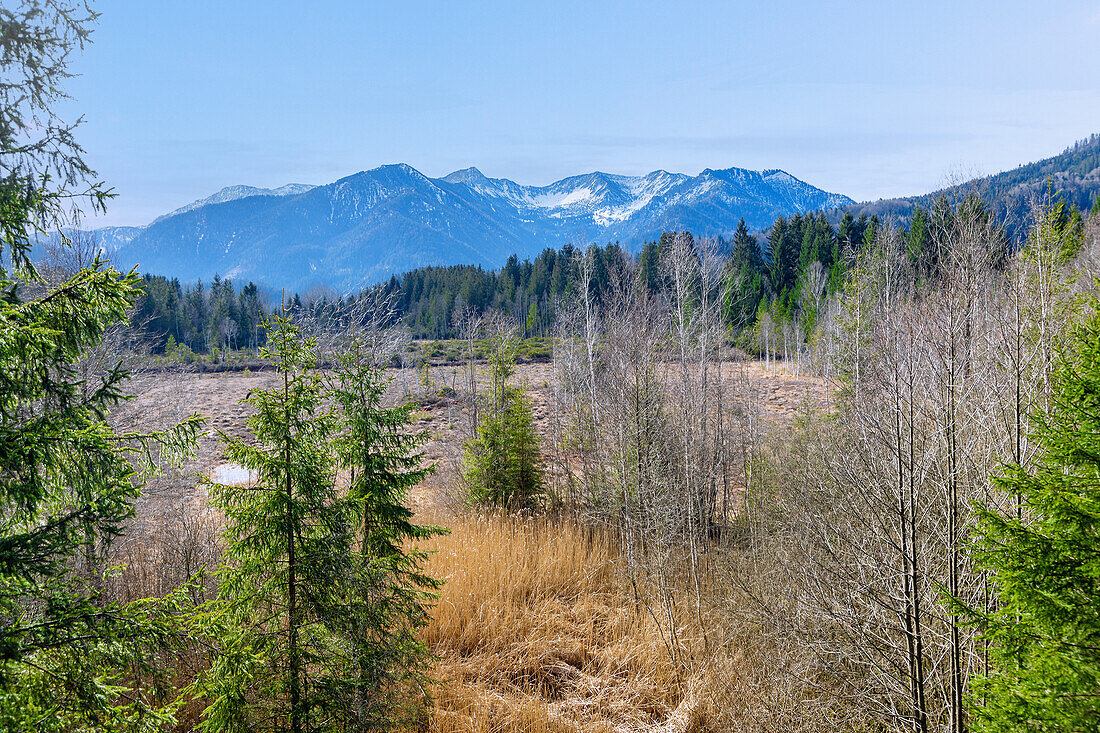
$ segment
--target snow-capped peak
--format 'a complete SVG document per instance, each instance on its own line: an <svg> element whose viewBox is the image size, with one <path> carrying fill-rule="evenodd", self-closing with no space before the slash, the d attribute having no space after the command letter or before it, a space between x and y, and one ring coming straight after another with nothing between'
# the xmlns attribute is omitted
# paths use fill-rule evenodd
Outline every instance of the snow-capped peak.
<svg viewBox="0 0 1100 733"><path fill-rule="evenodd" d="M195 201L157 218L154 222L211 204L222 203L254 196L289 196L302 194L312 189L313 185L306 184L290 183L274 189L256 187L244 185L238 185L226 187L211 195Z"/></svg>
<svg viewBox="0 0 1100 733"><path fill-rule="evenodd" d="M469 167L465 169L455 171L443 177L441 180L451 183L458 183L479 184L487 182L489 180L477 167Z"/></svg>
<svg viewBox="0 0 1100 733"><path fill-rule="evenodd" d="M822 204L833 205L847 198L826 194L781 170L755 171L734 167L723 169L705 169L696 177L659 170L640 176L617 175L598 171L565 178L544 186L524 186L505 179L488 178L475 167L454 171L438 181L463 188L494 206L504 202L527 216L575 221L586 220L597 226L616 226L629 220L641 211L655 207L652 216L660 216L659 211L671 205L691 206L700 201L718 198L725 205L738 205L780 197L797 210L816 208Z"/></svg>

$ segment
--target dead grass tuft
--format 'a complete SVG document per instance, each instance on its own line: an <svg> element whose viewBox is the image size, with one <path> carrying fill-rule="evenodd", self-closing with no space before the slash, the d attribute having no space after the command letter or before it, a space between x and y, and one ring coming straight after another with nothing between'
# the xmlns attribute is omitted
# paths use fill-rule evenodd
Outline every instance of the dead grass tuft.
<svg viewBox="0 0 1100 733"><path fill-rule="evenodd" d="M431 725L432 731L553 731L694 730L701 724L697 690L678 673L650 616L635 609L633 602L620 589L617 572L618 555L611 537L565 520L465 514L441 521L452 528L451 536L434 539L429 571L447 582L424 638L439 656L443 683L439 688Z"/></svg>

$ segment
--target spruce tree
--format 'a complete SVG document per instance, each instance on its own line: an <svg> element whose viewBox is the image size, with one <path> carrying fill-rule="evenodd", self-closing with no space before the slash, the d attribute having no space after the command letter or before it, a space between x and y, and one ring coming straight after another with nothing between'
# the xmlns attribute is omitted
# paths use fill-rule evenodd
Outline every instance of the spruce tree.
<svg viewBox="0 0 1100 733"><path fill-rule="evenodd" d="M136 275L122 275L98 262L63 284L24 301L20 288L35 284L0 271L0 437L0 730L126 730L170 722L171 711L156 684L155 650L169 648L182 639L182 596L123 605L102 597L105 550L124 533L144 481L158 458L183 454L193 445L199 423L195 418L164 434L118 433L107 423L111 408L123 399L127 372L116 366L87 385L78 364L88 348L97 345L107 327L121 321L139 294Z"/></svg>
<svg viewBox="0 0 1100 733"><path fill-rule="evenodd" d="M992 665L987 675L975 681L972 708L976 730L992 733L1006 731L1076 731L1100 729L1100 469L1100 303L1094 297L1089 318L1076 329L1072 343L1053 374L1051 411L1034 419L1034 437L1043 449L1035 471L1012 465L996 478L998 488L1023 500L1023 513L1006 515L990 511L982 513L974 549L979 565L989 571L998 606L991 614L967 611L991 646Z"/></svg>
<svg viewBox="0 0 1100 733"><path fill-rule="evenodd" d="M725 306L728 322L738 332L746 331L752 328L756 321L757 311L765 293L765 282L766 272L761 251L756 239L748 230L743 218L739 222L733 241L733 251L727 265L725 291Z"/></svg>
<svg viewBox="0 0 1100 733"><path fill-rule="evenodd" d="M183 639L180 617L184 594L134 603L114 603L101 592L106 551L125 531L145 477L166 454L182 455L194 444L198 418L162 434L119 433L107 421L112 408L125 397L126 372L118 366L85 376L79 366L89 350L99 344L107 328L125 319L141 292L136 274L122 275L98 259L60 284L47 285L30 262L32 240L75 223L81 204L100 211L110 194L83 160L74 136L75 124L66 124L53 113L67 73L67 55L87 42L94 12L47 0L0 8L0 45L5 51L0 73L0 501L0 729L13 731L148 730L171 724L174 701L157 662Z"/></svg>
<svg viewBox="0 0 1100 733"><path fill-rule="evenodd" d="M774 222L769 234L768 244L769 272L773 291L780 297L796 283L801 233L802 218L798 214L788 220L781 216Z"/></svg>
<svg viewBox="0 0 1100 733"><path fill-rule="evenodd" d="M224 563L219 575L219 597L206 619L219 637L211 668L198 681L194 690L209 700L202 725L206 731L285 730L295 732L339 729L332 689L339 686L340 671L332 663L339 655L339 625L353 537L351 505L336 488L336 458L332 445L334 422L331 411L324 406L322 382L316 371L315 341L304 338L286 310L268 324L268 341L260 354L276 368L277 380L273 388L253 390L244 401L254 411L247 421L250 438L234 438L222 433L228 458L255 473L255 483L246 487L211 484L213 502L226 516Z"/></svg>
<svg viewBox="0 0 1100 733"><path fill-rule="evenodd" d="M341 629L345 653L337 694L343 708L343 718L356 730L384 730L413 723L423 714L431 656L416 632L429 620L428 612L441 583L425 574L422 568L428 554L408 545L444 532L443 528L414 524L412 512L405 504L409 491L434 471L434 466L424 466L420 448L427 434L407 432L413 404L383 407L383 398L389 379L373 360L365 344L356 340L339 359L329 394L337 409L338 431L336 442L339 465L348 474L348 495L352 511L354 540L347 584L342 588Z"/></svg>
<svg viewBox="0 0 1100 733"><path fill-rule="evenodd" d="M541 500L543 493L543 465L534 424L532 404L524 389L510 384L509 380L514 372L515 343L511 333L500 333L492 339L489 357L490 386L475 434L465 445L462 479L471 503L493 505L515 509L533 508Z"/></svg>

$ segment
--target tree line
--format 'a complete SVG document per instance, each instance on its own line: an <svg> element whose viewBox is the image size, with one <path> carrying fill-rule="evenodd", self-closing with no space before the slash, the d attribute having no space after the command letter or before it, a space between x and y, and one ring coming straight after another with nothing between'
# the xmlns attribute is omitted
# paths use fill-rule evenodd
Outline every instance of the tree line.
<svg viewBox="0 0 1100 733"><path fill-rule="evenodd" d="M467 309L478 315L500 314L513 319L522 338L553 336L557 330L560 305L578 290L583 257L591 257L592 278L588 286L598 302L612 289L611 272L623 258L632 257L619 243L582 249L568 244L559 249L546 249L533 260L521 260L513 254L499 271L472 265L433 266L414 269L362 293L342 297L324 289L289 297L289 311L323 319L326 313L343 313L361 298L383 296L392 303L413 338L444 339L460 337L455 315ZM729 270L730 325L742 330L754 326L757 306L779 294L783 314L796 310L804 272L811 262L823 260L832 268L831 288L836 289L843 280L843 258L874 224L874 220L844 220L838 233L822 216L798 215L775 222L764 247L745 229L743 221L731 245L717 239L719 251L731 251ZM143 296L131 317L132 325L146 334L149 345L156 353L184 346L199 354L214 349L257 349L265 343L261 323L271 309L261 289L252 282L238 290L232 281L216 276L211 283L182 284L177 278L146 274L142 278ZM637 253L639 286L659 293L670 287L658 270L660 259L680 232L665 232L658 241L646 242ZM848 243L849 250L840 249L840 242Z"/></svg>
<svg viewBox="0 0 1100 733"><path fill-rule="evenodd" d="M656 241L645 242L634 257L618 243L584 249L568 244L557 250L548 248L531 261L511 256L499 271L472 265L434 266L415 269L356 295L342 296L324 289L288 297L290 312L323 319L329 314L344 313L358 298L383 296L393 304L413 339L448 339L460 337L456 315L468 311L482 316L494 312L513 319L522 338L557 335L561 305L576 294L581 276L581 259L592 256L592 295L599 303L612 288L611 272L621 258L632 258L637 264L637 286L656 294L671 288L658 265L679 234L695 242L690 232L667 232ZM733 338L741 345L762 353L796 359L811 334L828 298L844 288L848 273L864 247L873 240L881 221L876 217L848 213L834 227L823 212L779 217L761 237L749 232L742 220L731 240L716 238L712 246L721 257L723 316ZM232 281L216 276L208 287L201 282L189 285L163 276L146 275L141 279L144 295L131 317L131 324L144 333L154 353L172 352L184 347L196 353L240 349L256 350L263 345L264 333L260 325L270 310L264 292L252 282L237 290ZM945 195L926 209L916 207L903 230L909 259L917 268L928 271L939 256L929 235L954 215L954 209ZM1063 202L1058 210L1069 226L1082 227L1082 212ZM992 217L992 213L977 196L965 198L978 216ZM1005 228L998 229L1004 255L1014 246Z"/></svg>
<svg viewBox="0 0 1100 733"><path fill-rule="evenodd" d="M468 309L480 315L492 313L507 315L517 323L521 338L553 335L557 303L575 286L578 248L568 244L559 250L546 249L532 261L511 256L498 271L470 265L420 267L361 293L344 296L322 289L288 297L289 312L322 319L348 313L359 299L383 296L391 302L414 339L442 339L459 337L454 315ZM142 279L143 296L131 317L133 328L142 331L155 354L184 347L196 353L207 353L212 349L257 349L264 344L264 332L260 325L272 308L262 290L252 282L238 290L231 280L216 276L211 283L182 284L177 278L146 274ZM613 244L595 250L600 272L607 270L604 263L624 255L621 246ZM607 288L605 277L599 287Z"/></svg>
<svg viewBox="0 0 1100 733"><path fill-rule="evenodd" d="M172 352L183 346L196 353L207 353L212 349L232 350L241 349L258 350L265 342L265 332L261 325L270 312L258 286L251 282L237 290L231 280L216 276L207 288L201 281L185 286L178 279L146 274L141 279L142 295L131 316L131 324L145 333L152 349L157 353Z"/></svg>

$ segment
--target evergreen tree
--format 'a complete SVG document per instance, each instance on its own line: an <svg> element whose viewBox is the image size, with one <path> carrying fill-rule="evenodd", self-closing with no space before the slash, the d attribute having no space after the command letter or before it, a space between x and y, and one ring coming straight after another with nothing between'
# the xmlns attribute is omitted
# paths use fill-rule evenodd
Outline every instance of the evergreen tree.
<svg viewBox="0 0 1100 733"><path fill-rule="evenodd" d="M818 243L816 238L814 229L809 220L802 220L802 231L798 238L801 243L797 267L799 273L804 272L812 262L819 260Z"/></svg>
<svg viewBox="0 0 1100 733"><path fill-rule="evenodd" d="M404 504L410 490L435 469L421 466L424 457L419 449L427 434L405 432L413 407L412 403L389 408L381 407L387 381L380 365L372 364L368 347L356 340L340 359L329 393L338 410L337 450L340 468L349 472L348 494L354 514L355 538L347 586L343 589L340 615L345 653L339 687L333 691L344 707L343 717L354 730L381 730L414 722L423 712L430 654L415 632L428 621L428 611L440 582L422 572L426 552L408 548L408 543L429 538L445 531L441 527L414 525L411 511Z"/></svg>
<svg viewBox="0 0 1100 733"><path fill-rule="evenodd" d="M87 386L77 365L88 348L97 344L108 326L121 321L139 294L137 275L122 276L98 262L63 284L29 301L18 298L19 281L0 269L0 359L0 559L0 730L124 730L168 723L171 711L157 695L154 649L175 645L181 634L180 615L182 597L127 604L109 602L100 595L103 552L125 529L156 449L179 455L193 444L199 426L196 418L165 434L119 434L107 424L108 412L122 399L127 373L117 366ZM145 677L142 690L133 683Z"/></svg>
<svg viewBox="0 0 1100 733"><path fill-rule="evenodd" d="M567 244L561 250L555 261L555 268L551 278L551 292L556 296L564 296L570 289L576 275L577 249L571 244Z"/></svg>
<svg viewBox="0 0 1100 733"><path fill-rule="evenodd" d="M1035 417L1035 436L1043 452L1034 473L1019 466L1008 467L995 481L1000 489L1020 497L1025 511L1008 516L990 511L982 513L974 549L979 565L989 571L999 607L990 614L968 611L991 646L992 665L988 675L975 681L972 711L977 731L1076 731L1100 729L1100 551L1100 302L1093 298L1090 318L1077 328L1071 346L1053 375L1051 414Z"/></svg>
<svg viewBox="0 0 1100 733"><path fill-rule="evenodd" d="M265 333L261 327L266 311L257 286L251 282L237 292L231 281L216 277L208 292L201 282L184 289L178 280L145 274L140 282L144 294L131 314L130 324L144 339L154 352L162 352L169 336L179 343L188 344L193 351L202 352L207 348L259 348Z"/></svg>
<svg viewBox="0 0 1100 733"><path fill-rule="evenodd" d="M801 227L801 216L797 215L788 220L780 216L775 222L769 234L768 242L769 272L773 291L780 297L797 282L799 253L801 245L800 231Z"/></svg>
<svg viewBox="0 0 1100 733"><path fill-rule="evenodd" d="M638 261L637 280L639 287L643 288L652 294L657 292L663 287L662 276L660 271L659 252L657 242L646 242L639 255Z"/></svg>
<svg viewBox="0 0 1100 733"><path fill-rule="evenodd" d="M340 658L340 623L353 540L352 503L337 492L336 459L331 443L334 427L332 414L323 407L322 382L314 369L316 343L303 337L287 311L270 323L268 343L260 353L276 367L278 380L274 388L253 390L244 400L254 411L247 422L251 438L234 438L222 433L228 458L255 473L255 485L243 487L212 484L212 502L226 514L224 566L220 570L218 598L207 619L220 636L210 670L201 677L194 690L209 700L201 727L208 731L242 731L260 728L300 732L340 729L340 699L331 693L342 686L343 676L332 660Z"/></svg>
<svg viewBox="0 0 1100 733"><path fill-rule="evenodd" d="M1084 224L1080 212L1075 205L1067 206L1065 201L1051 192L1048 187L1047 201L1050 211L1047 216L1047 220L1053 228L1054 232L1064 244L1064 250L1061 254L1068 259L1075 256L1080 249L1084 242Z"/></svg>
<svg viewBox="0 0 1100 733"><path fill-rule="evenodd" d="M765 267L759 245L756 239L748 230L743 217L739 222L734 236L732 253L731 257L735 266L747 268L753 272L762 272Z"/></svg>
<svg viewBox="0 0 1100 733"><path fill-rule="evenodd" d="M534 425L532 404L525 390L507 383L514 370L515 343L510 332L494 336L489 357L490 389L480 413L476 435L465 443L462 479L469 497L473 503L488 504L515 509L533 508L543 495L543 466Z"/></svg>
<svg viewBox="0 0 1100 733"><path fill-rule="evenodd" d="M837 240L840 245L850 250L853 242L856 238L856 222L850 211L846 211L839 223L837 229Z"/></svg>
<svg viewBox="0 0 1100 733"><path fill-rule="evenodd" d="M199 423L196 417L168 433L147 435L116 432L107 421L111 410L122 398L127 372L117 367L86 379L77 366L110 326L122 321L139 296L137 275L122 275L98 259L59 285L46 286L29 261L31 238L74 222L80 202L102 211L108 193L85 163L70 126L54 116L70 52L84 44L96 15L63 3L46 0L0 9L0 44L5 52L0 74L0 356L0 729L15 731L151 730L171 724L173 703L156 662L182 639L179 617L183 596L123 604L102 596L104 550L123 533L157 453L178 455L192 447Z"/></svg>
<svg viewBox="0 0 1100 733"><path fill-rule="evenodd" d="M726 282L725 303L728 321L735 330L744 331L752 328L755 323L757 311L765 293L765 268L759 245L755 237L750 234L742 218L733 238L733 251L727 267Z"/></svg>
<svg viewBox="0 0 1100 733"><path fill-rule="evenodd" d="M187 326L187 330L181 342L186 344L194 351L198 353L205 353L208 345L207 339L208 309L205 288L201 280L187 293L184 305L184 316Z"/></svg>
<svg viewBox="0 0 1100 733"><path fill-rule="evenodd" d="M240 317L239 328L241 343L251 349L256 349L263 344L263 334L262 323L266 313L263 303L260 298L258 287L251 281L246 287L242 288L238 296L238 312Z"/></svg>
<svg viewBox="0 0 1100 733"><path fill-rule="evenodd" d="M917 207L912 215L905 241L908 257L919 277L925 277L934 265L936 260L933 246L930 216L924 209Z"/></svg>
<svg viewBox="0 0 1100 733"><path fill-rule="evenodd" d="M229 280L223 280L216 274L210 288L208 311L208 329L207 342L209 346L227 350L232 349L237 343L240 330L240 318L237 312L237 305L232 284Z"/></svg>

